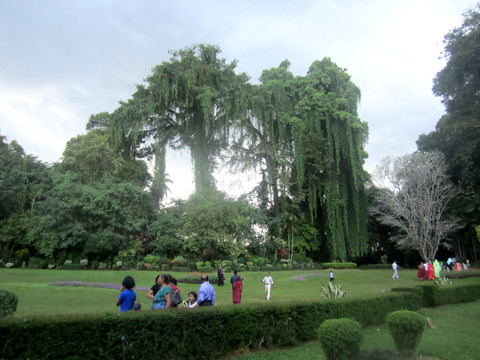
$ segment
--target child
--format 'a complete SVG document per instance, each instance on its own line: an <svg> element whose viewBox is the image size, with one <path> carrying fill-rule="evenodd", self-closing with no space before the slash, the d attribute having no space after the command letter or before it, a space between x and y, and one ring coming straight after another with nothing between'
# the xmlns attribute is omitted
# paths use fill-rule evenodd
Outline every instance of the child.
<svg viewBox="0 0 480 360"><path fill-rule="evenodd" d="M334 282L334 275L333 271L330 271L330 282Z"/></svg>
<svg viewBox="0 0 480 360"><path fill-rule="evenodd" d="M196 303L198 296L196 292L192 291L188 293L188 306L189 308L193 308L198 307L198 304Z"/></svg>
<svg viewBox="0 0 480 360"><path fill-rule="evenodd" d="M116 302L116 306L120 306L120 312L125 312L134 309L134 305L136 298L136 293L132 290L135 286L135 280L130 276L126 276L122 282L122 286L120 291L120 295Z"/></svg>

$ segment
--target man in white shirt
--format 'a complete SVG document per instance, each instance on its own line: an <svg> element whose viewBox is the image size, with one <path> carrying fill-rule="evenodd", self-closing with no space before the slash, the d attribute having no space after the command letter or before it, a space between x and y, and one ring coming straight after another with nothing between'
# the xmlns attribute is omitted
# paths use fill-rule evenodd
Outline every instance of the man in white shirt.
<svg viewBox="0 0 480 360"><path fill-rule="evenodd" d="M262 281L265 285L265 291L267 296L267 300L270 300L271 298L271 288L273 287L274 283L273 278L271 277L269 272L267 271L266 275L263 279Z"/></svg>
<svg viewBox="0 0 480 360"><path fill-rule="evenodd" d="M398 266L395 260L392 265L392 269L394 270L394 274L392 278L393 279L399 279L398 272Z"/></svg>

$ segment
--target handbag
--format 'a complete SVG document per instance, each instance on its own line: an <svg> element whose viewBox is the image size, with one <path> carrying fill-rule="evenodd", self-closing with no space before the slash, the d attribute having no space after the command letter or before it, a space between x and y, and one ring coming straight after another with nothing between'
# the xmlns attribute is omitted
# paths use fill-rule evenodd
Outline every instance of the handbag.
<svg viewBox="0 0 480 360"><path fill-rule="evenodd" d="M171 306L175 306L181 303L182 303L183 300L179 292L178 291L174 291L171 295Z"/></svg>

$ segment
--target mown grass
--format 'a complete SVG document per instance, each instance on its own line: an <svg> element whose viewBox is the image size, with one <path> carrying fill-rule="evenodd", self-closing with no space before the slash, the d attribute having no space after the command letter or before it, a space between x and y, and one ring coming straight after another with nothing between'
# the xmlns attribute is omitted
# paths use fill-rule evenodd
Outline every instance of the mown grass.
<svg viewBox="0 0 480 360"><path fill-rule="evenodd" d="M118 296L119 290L89 287L54 286L48 285L55 281L78 281L120 284L126 275L131 275L136 279L136 286L150 288L153 284L157 273L150 271L122 271L56 270L0 269L0 288L13 292L18 296L19 302L16 316L80 313L101 313L118 311L114 304ZM417 281L415 270L403 270L400 274L400 280L391 280L392 272L388 270L335 270L335 284L340 284L349 298L377 295L388 292L394 287L412 286L429 283ZM271 302L319 301L322 284L328 283L328 270L298 271L281 271L272 273L275 283ZM244 277L242 304L252 304L266 302L263 283L264 272L245 272L240 274ZM227 273L225 285L221 287L215 286L217 297L216 305L225 306L233 304L229 279L232 274ZM137 291L137 300L142 303L143 309L149 309L152 301L146 297L147 291ZM198 285L180 283L179 286L184 296L190 291L198 291ZM463 284L480 281L479 277L457 280L453 280L454 285L461 282ZM192 276L193 273L171 273L178 278ZM291 279L302 274L303 280Z"/></svg>
<svg viewBox="0 0 480 360"><path fill-rule="evenodd" d="M480 301L470 303L449 305L436 308L426 308L418 312L433 321L435 328L426 328L418 348L419 359L432 358L446 360L450 359L461 360L475 360L480 358L480 342L478 338L480 334L479 326L480 314ZM312 359L323 360L325 356L319 342L315 341L293 348L264 352L258 352L230 357L229 360L308 360ZM361 349L365 351L382 350L395 351L394 343L386 325L363 329L363 339Z"/></svg>
<svg viewBox="0 0 480 360"><path fill-rule="evenodd" d="M75 281L109 283L119 284L126 275L131 275L135 278L137 286L149 288L153 283L157 272L147 271L88 271L9 269L0 269L0 288L16 293L20 301L15 317L60 314L118 312L115 304L119 291L114 289L86 287L50 286L53 281ZM480 318L480 301L472 303L451 305L443 307L422 309L420 313L432 319L436 327L426 329L419 347L419 354L440 359L453 359L460 360L480 359L480 343L477 339L480 332L478 326ZM373 296L389 292L393 288L432 284L432 282L421 282L416 280L416 270L401 270L399 280L392 280L392 270L335 270L335 283L340 284L347 293L347 298ZM321 284L327 284L329 271L323 270L314 271L281 271L272 273L275 283L271 303L320 300ZM236 360L283 359L303 360L316 359L325 359L319 343L314 341L294 348L255 353L231 358ZM246 272L241 274L244 278L242 305L253 305L266 302L262 280L265 272ZM386 325L365 329L362 350L394 350L394 345ZM229 279L232 274L226 274L225 286L221 287L214 285L217 295L217 306L231 306L231 290ZM146 296L146 291L137 291L137 298L143 305L143 309L149 309L151 302ZM453 286L480 282L480 278L454 279ZM198 290L198 285L180 283L179 287L184 295L193 290ZM171 273L178 278L192 276L193 273ZM305 280L294 279L299 276Z"/></svg>

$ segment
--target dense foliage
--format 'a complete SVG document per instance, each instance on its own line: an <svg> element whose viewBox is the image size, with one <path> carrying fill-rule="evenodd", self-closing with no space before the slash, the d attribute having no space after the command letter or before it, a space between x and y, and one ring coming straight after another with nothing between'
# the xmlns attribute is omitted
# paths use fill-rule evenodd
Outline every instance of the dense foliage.
<svg viewBox="0 0 480 360"><path fill-rule="evenodd" d="M18 303L18 299L16 295L14 293L1 289L0 290L0 318L8 315L12 315L16 312Z"/></svg>
<svg viewBox="0 0 480 360"><path fill-rule="evenodd" d="M362 338L361 326L357 321L346 318L340 318L338 319L329 319L324 321L317 330L317 334L325 354L327 360L347 360L356 358L360 352L360 346Z"/></svg>
<svg viewBox="0 0 480 360"><path fill-rule="evenodd" d="M394 340L395 344L397 350L403 358L411 358L416 354L417 348L426 325L426 319L421 315L413 311L403 310L399 310L388 314L386 320L389 330Z"/></svg>
<svg viewBox="0 0 480 360"><path fill-rule="evenodd" d="M465 13L463 24L455 28L445 36L444 41L445 47L443 55L446 61L446 66L435 76L433 89L434 93L441 98L446 110L446 114L440 118L436 125L436 129L430 133L421 135L417 142L419 150L426 151L438 150L444 154L448 165L448 172L453 182L462 189L461 194L454 200L451 212L461 219L461 229L457 232L453 242L456 256L461 259L476 259L479 248L479 244L475 229L480 223L480 69L480 5L478 4L473 8Z"/></svg>

